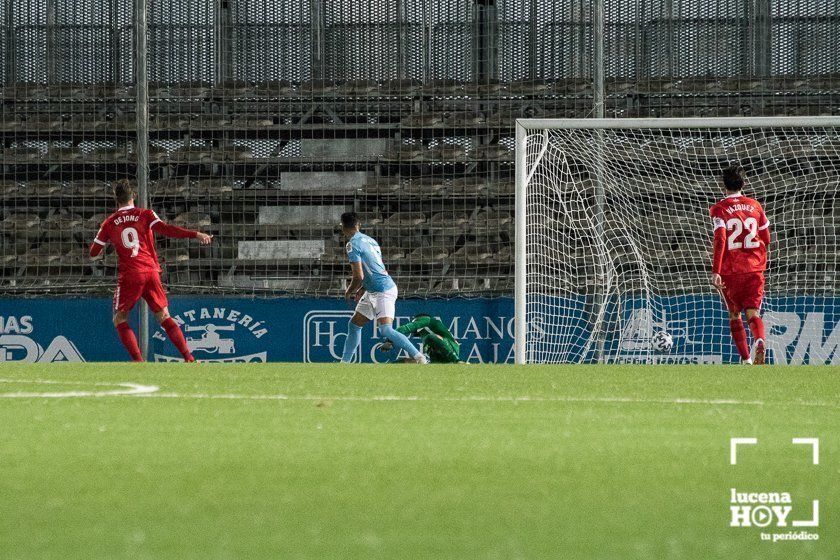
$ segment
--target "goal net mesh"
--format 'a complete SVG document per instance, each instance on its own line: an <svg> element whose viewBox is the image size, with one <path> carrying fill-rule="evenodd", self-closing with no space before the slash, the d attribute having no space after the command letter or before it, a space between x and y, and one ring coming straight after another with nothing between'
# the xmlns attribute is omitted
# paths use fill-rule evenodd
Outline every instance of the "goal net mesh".
<svg viewBox="0 0 840 560"><path fill-rule="evenodd" d="M529 362L629 362L724 363L738 360L721 297L709 284L712 238L709 208L723 196L719 174L729 164L742 164L747 174L745 193L762 203L770 221L772 236L763 313L768 331L769 358L776 363L823 363L840 361L840 342L832 335L823 340L823 326L829 334L838 318L832 304L840 286L836 272L840 255L837 237L840 214L838 195L840 144L837 127L751 128L593 129L529 129L526 147L526 315L527 319L526 358ZM668 353L656 353L651 347L651 337L659 330L672 334L675 347Z"/></svg>

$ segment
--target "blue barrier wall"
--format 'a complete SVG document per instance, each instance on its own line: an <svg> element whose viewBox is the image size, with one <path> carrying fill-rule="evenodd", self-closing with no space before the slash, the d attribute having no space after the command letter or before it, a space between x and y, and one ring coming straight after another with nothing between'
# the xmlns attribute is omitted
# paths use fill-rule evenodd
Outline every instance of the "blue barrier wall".
<svg viewBox="0 0 840 560"><path fill-rule="evenodd" d="M253 361L328 362L337 360L343 347L347 321L353 312L341 301L321 299L287 299L265 300L175 296L170 299L170 312L181 324L198 360L232 362ZM102 299L0 299L0 361L123 361L128 359L111 323L111 300ZM775 298L766 318L773 360L779 363L840 363L840 299L801 298ZM440 317L462 343L462 359L475 363L513 362L513 300L504 298L467 300L400 300L398 323L421 311ZM704 296L684 296L661 302L670 313L665 326L675 337L674 350L658 361L685 363L729 363L737 360L730 340L725 313L716 299ZM622 333L622 346L614 339L607 341L606 350L613 361L651 361L646 351L633 350L633 344L642 349L645 342L628 335L634 319L626 313L613 330ZM151 359L161 361L181 359L160 328L151 332ZM370 325L364 331L361 361L390 361L394 356L377 351L378 336ZM584 312L575 319L574 336L581 340L588 335ZM536 324L534 333L537 337L544 326Z"/></svg>

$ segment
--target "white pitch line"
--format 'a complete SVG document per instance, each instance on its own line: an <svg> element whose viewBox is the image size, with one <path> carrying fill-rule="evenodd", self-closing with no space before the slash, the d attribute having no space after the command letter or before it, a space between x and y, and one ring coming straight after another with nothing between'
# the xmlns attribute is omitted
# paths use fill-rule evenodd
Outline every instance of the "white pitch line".
<svg viewBox="0 0 840 560"><path fill-rule="evenodd" d="M156 392L135 396L145 398L244 400L311 401L383 402L533 402L560 403L616 403L639 404L660 404L671 405L675 404L698 405L760 406L775 405L785 405L828 408L838 408L840 404L820 402L769 402L758 400L669 398L654 399L623 397L584 397L562 396L489 396L481 395L454 397L428 397L413 395L402 396L398 395L364 396L347 395L339 396L304 395L290 395L284 394L264 395Z"/></svg>
<svg viewBox="0 0 840 560"><path fill-rule="evenodd" d="M539 396L501 396L479 395L451 397L428 397L416 395L345 395L337 396L266 394L225 394L160 392L158 386L129 383L117 383L47 380L25 380L0 378L0 383L21 383L121 387L122 389L106 391L73 391L49 393L0 393L0 398L56 398L79 397L125 397L185 399L239 400L295 401L382 402L514 402L580 403L673 404L716 406L720 405L737 406L798 406L818 408L840 408L840 404L827 402L811 401L796 402L728 399L662 398L611 397Z"/></svg>
<svg viewBox="0 0 840 560"><path fill-rule="evenodd" d="M51 385L76 385L108 387L122 387L118 389L103 391L72 391L50 392L22 392L0 393L0 398L69 398L123 396L132 396L147 395L158 391L160 387L129 383L115 383L45 380L0 379L0 383L40 384Z"/></svg>

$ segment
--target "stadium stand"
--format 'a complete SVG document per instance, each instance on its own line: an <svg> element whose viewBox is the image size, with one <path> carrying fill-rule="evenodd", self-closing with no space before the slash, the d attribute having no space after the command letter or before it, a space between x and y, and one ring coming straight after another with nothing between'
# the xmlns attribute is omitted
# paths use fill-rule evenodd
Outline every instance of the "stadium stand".
<svg viewBox="0 0 840 560"><path fill-rule="evenodd" d="M341 9L338 1L324 0L325 22L314 23L303 3L275 3L264 0L226 4L220 21L202 2L162 2L150 12L150 205L174 224L203 228L217 236L214 248L198 249L178 240L160 242L167 281L176 290L339 295L345 285L347 268L336 217L351 208L362 214L363 227L378 237L404 295L512 294L513 190L513 128L516 117L589 117L593 98L588 46L591 21L569 0L534 5L526 0L484 2L495 9L474 11L472 1L448 0L437 3L429 35L424 32L421 3L408 1L402 15L376 0ZM48 30L34 9L20 15L0 39L7 61L2 74L2 192L0 290L7 292L106 291L115 268L111 257L89 264L82 252L111 208L109 183L136 174L136 88L133 82L129 2L119 0L114 22L94 21L86 28L61 11L54 24L69 36L54 56L83 61L60 70L32 56L47 51L26 29ZM731 23L744 15L734 7L715 12L699 3L678 2L675 14L664 15L662 1L617 3L608 15L607 115L621 117L836 114L840 109L840 59L792 37L811 32L824 36L840 28L836 13L821 12L819 5L774 8L771 21L774 51L791 54L762 63L757 49L743 53L743 44L761 45ZM113 31L108 53L90 53L91 28ZM838 223L837 205L826 209L825 222L797 235L814 235ZM720 145L691 146L691 156L701 160L724 153ZM660 256L685 266L706 257L676 253ZM493 54L481 59L469 45L495 44ZM715 31L722 47L703 42L703 31ZM795 146L779 147L785 158L796 158ZM319 25L324 34L318 46L310 29ZM479 18L491 16L497 25L482 26ZM95 0L69 2L80 9ZM645 32L645 42L625 39ZM399 42L395 29L412 39ZM714 194L713 184L697 187Z"/></svg>

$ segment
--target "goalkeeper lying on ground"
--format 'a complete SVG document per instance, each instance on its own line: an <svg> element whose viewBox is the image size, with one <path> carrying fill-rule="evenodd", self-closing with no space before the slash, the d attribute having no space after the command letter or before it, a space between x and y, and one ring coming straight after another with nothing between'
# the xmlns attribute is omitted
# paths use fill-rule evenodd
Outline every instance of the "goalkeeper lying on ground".
<svg viewBox="0 0 840 560"><path fill-rule="evenodd" d="M395 330L407 336L420 336L423 350L427 355L431 363L460 363L460 345L441 321L423 312L414 316L411 322L402 325ZM381 347L381 351L390 352L393 346L391 341L386 341Z"/></svg>

